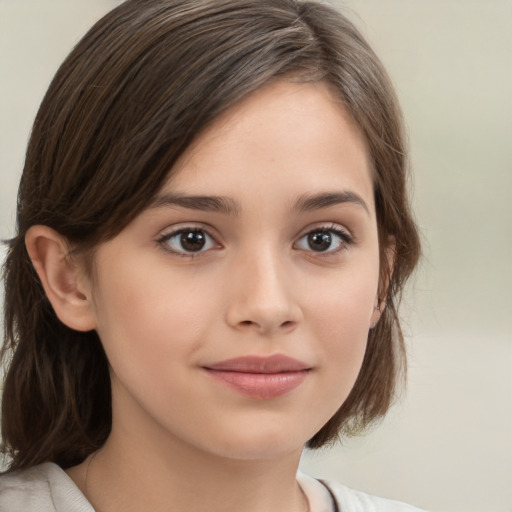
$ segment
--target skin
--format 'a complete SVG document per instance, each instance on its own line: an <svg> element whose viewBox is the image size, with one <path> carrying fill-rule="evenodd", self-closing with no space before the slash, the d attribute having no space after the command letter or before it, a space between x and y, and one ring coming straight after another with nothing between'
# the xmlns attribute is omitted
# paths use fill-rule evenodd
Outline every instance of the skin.
<svg viewBox="0 0 512 512"><path fill-rule="evenodd" d="M65 259L66 243L44 225L31 228L26 244L54 308L63 322L76 329L97 329L110 362L113 393L113 429L105 447L68 473L100 512L143 510L164 511L171 502L173 511L303 511L307 506L294 477L304 443L322 427L348 396L361 366L371 325L378 320L379 251L371 171L364 140L353 121L325 83L301 84L285 82L271 83L236 106L202 133L184 155L153 206L142 213L115 238L97 247L91 277ZM309 369L302 383L281 397L266 399L251 398L213 378L204 368L222 360L248 355L267 356L281 353L306 363ZM207 244L199 251L185 251L175 231L196 229L204 235ZM176 196L220 196L228 209L199 209L190 200L175 204ZM317 237L327 233L331 238L326 250L311 247L309 233ZM330 203L310 201L306 198L330 195Z"/></svg>

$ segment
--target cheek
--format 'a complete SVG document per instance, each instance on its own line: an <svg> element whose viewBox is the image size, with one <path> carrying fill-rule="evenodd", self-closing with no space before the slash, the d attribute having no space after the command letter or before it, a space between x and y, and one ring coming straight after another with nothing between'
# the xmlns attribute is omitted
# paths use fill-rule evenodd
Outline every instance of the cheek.
<svg viewBox="0 0 512 512"><path fill-rule="evenodd" d="M152 271L150 265L131 268L108 268L99 278L102 285L95 297L95 305L98 331L111 365L116 373L123 369L138 373L152 372L158 367L169 368L186 353L190 354L199 348L203 335L204 327L211 315L206 306L213 303L205 299L203 289L201 294L191 286L182 282L173 275L163 277L161 272Z"/></svg>
<svg viewBox="0 0 512 512"><path fill-rule="evenodd" d="M342 345L349 346L356 343L363 333L366 337L369 329L372 315L376 304L378 285L378 264L360 265L360 269L346 269L320 283L315 293L310 295L307 305L309 312L308 316L313 320L316 329L322 331L322 340L343 340Z"/></svg>
<svg viewBox="0 0 512 512"><path fill-rule="evenodd" d="M312 299L309 305L312 322L311 327L319 349L317 353L319 357L324 379L323 396L330 410L328 416L334 413L350 393L360 370L365 354L372 313L374 309L377 290L378 273L370 267L366 273L352 274L359 277L350 278L348 276L325 283L322 294L317 294L316 301Z"/></svg>
<svg viewBox="0 0 512 512"><path fill-rule="evenodd" d="M372 309L372 302L367 300L363 308L359 308L355 305L355 301L350 300L345 302L337 301L330 309L324 308L317 316L318 320L315 325L317 342L322 348L323 363L333 375L338 376L344 386L353 384L359 371L365 353L369 328L369 319Z"/></svg>

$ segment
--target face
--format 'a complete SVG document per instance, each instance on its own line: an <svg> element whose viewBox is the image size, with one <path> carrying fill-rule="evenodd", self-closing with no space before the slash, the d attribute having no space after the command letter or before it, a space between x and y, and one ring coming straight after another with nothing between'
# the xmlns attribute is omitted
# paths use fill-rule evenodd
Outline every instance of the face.
<svg viewBox="0 0 512 512"><path fill-rule="evenodd" d="M277 83L269 85L242 102L208 128L186 152L153 204L116 237L98 247L95 257L92 289L94 321L110 362L113 391L113 432L167 442L211 455L241 459L267 459L298 451L328 420L348 396L361 366L370 325L375 319L379 270L378 239L370 167L362 135L326 84Z"/></svg>

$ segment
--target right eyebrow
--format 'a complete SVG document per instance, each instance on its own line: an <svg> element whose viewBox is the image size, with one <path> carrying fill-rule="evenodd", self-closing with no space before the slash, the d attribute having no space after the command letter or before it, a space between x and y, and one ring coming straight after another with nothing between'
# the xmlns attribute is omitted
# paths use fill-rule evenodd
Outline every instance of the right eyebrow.
<svg viewBox="0 0 512 512"><path fill-rule="evenodd" d="M176 206L187 209L204 211L209 212L217 212L232 215L239 215L241 210L240 206L237 202L230 198L222 196L191 195L177 194L163 194L156 197L148 208L158 208L168 206Z"/></svg>

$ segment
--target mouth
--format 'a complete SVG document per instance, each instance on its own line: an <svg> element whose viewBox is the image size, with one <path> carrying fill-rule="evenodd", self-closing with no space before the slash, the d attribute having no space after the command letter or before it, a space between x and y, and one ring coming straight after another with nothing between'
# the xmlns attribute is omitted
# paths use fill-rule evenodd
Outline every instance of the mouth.
<svg viewBox="0 0 512 512"><path fill-rule="evenodd" d="M203 367L206 372L217 381L237 392L256 399L266 400L280 397L289 393L299 386L307 377L313 367L290 357L278 354L269 357L249 356L231 359L219 362Z"/></svg>

